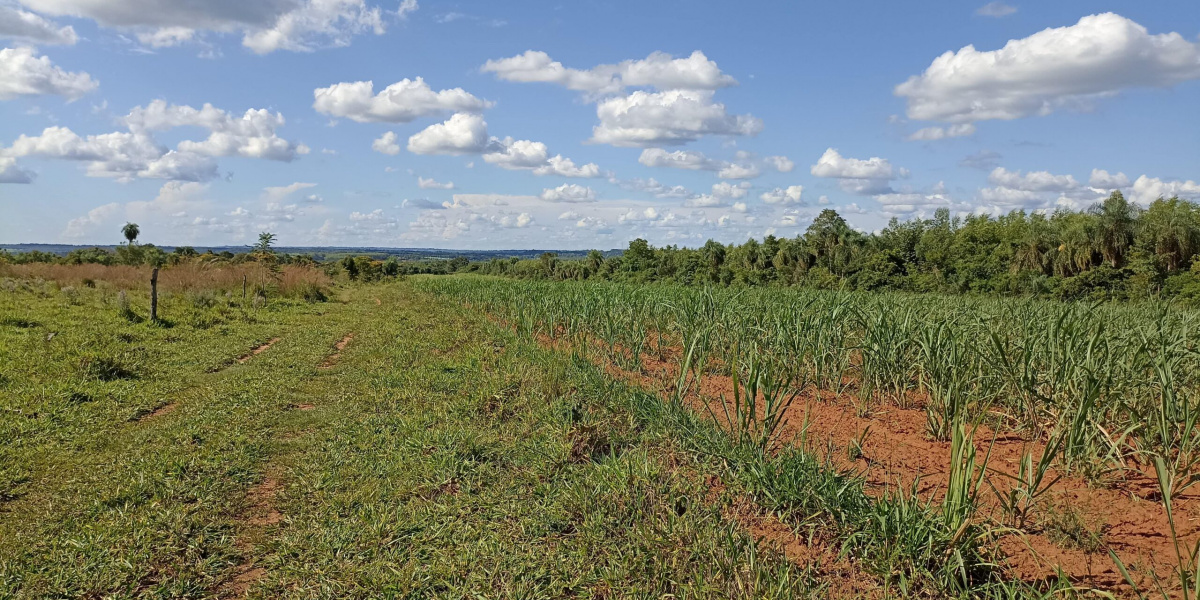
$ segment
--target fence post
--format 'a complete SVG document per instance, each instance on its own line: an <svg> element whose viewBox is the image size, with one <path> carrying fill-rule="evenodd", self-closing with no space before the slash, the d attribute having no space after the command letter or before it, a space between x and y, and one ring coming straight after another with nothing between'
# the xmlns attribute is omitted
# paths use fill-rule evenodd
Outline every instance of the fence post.
<svg viewBox="0 0 1200 600"><path fill-rule="evenodd" d="M154 266L152 273L151 282L151 297L150 318L152 322L157 322L157 308L158 300L157 287L159 268Z"/></svg>
<svg viewBox="0 0 1200 600"><path fill-rule="evenodd" d="M247 287L247 277L244 273L243 278L243 285L242 306L244 307L245 303Z"/></svg>

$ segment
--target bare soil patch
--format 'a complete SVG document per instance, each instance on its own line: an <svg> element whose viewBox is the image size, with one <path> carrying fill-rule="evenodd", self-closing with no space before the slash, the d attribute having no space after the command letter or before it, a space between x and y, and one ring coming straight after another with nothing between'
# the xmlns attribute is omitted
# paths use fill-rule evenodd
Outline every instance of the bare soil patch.
<svg viewBox="0 0 1200 600"><path fill-rule="evenodd" d="M1155 575L1168 587L1173 583L1174 548L1170 540L1166 512L1153 495L1154 483L1149 473L1132 469L1107 487L1094 486L1077 477L1063 477L1051 491L1056 503L1074 511L1100 534L1101 550L1089 551L1057 542L1037 517L1024 530L1006 534L997 541L1010 576L1027 581L1050 580L1060 568L1077 586L1124 592L1132 591L1106 552L1109 547L1131 568L1131 574L1142 589L1152 589ZM854 397L809 388L797 399L787 413L782 437L823 456L829 452L836 465L859 472L866 478L868 493L879 496L918 483L921 496L941 500L949 478L950 444L926 438L926 416L919 398L912 409L881 403L863 415ZM1013 485L1003 474L1016 475L1023 452L1028 450L1036 460L1045 449L1041 440L1028 440L981 426L974 437L980 460L989 453L989 480L1003 494ZM600 358L600 366L611 375L669 399L678 380L681 349L673 346L659 351L650 339L638 371L625 370L611 360ZM713 414L724 428L721 397L732 398L733 385L731 377L709 374L704 376L698 393L690 393L683 401L702 415ZM1183 545L1195 547L1200 530L1200 489L1192 488L1176 501L1176 514L1190 517L1175 520ZM981 492L981 516L1008 525L992 490L986 484ZM861 457L851 460L848 448L869 427ZM567 341L542 335L539 343L561 351L571 347ZM748 528L760 539L771 532L759 524Z"/></svg>
<svg viewBox="0 0 1200 600"><path fill-rule="evenodd" d="M236 362L239 364L243 364L252 358L264 352L280 340L282 338L275 337L260 345L251 350L250 352L237 358Z"/></svg>
<svg viewBox="0 0 1200 600"><path fill-rule="evenodd" d="M256 564L248 557L255 545L253 540L262 536L265 529L279 523L283 516L274 506L275 497L281 485L278 479L269 473L262 481L247 492L245 499L245 506L236 518L241 530L235 540L235 545L244 557L243 562L234 568L234 576L218 590L218 598L241 598L246 596L249 589L268 574L266 569Z"/></svg>
<svg viewBox="0 0 1200 600"><path fill-rule="evenodd" d="M349 333L334 345L334 352L328 356L326 358L318 368L326 369L331 368L337 363L341 353L354 337L355 333Z"/></svg>

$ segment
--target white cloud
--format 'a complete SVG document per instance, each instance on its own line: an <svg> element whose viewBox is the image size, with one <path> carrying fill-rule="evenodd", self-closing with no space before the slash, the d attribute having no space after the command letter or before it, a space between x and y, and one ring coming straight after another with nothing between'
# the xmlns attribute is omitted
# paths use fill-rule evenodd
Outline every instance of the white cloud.
<svg viewBox="0 0 1200 600"><path fill-rule="evenodd" d="M285 121L281 113L272 113L265 109L249 109L240 118L207 103L199 109L184 105L170 105L162 100L156 100L144 107L135 107L123 120L131 132L162 131L180 127L199 127L210 130L211 134L206 140L198 142L185 140L177 146L181 152L212 156L237 156L290 162L299 154L305 154L309 151L305 146L287 141L277 136L276 129L284 125Z"/></svg>
<svg viewBox="0 0 1200 600"><path fill-rule="evenodd" d="M240 118L207 104L201 109L155 101L145 107L136 107L121 120L130 130L82 137L66 127L49 127L37 136L22 135L8 148L0 150L0 156L15 158L30 156L86 162L88 176L113 177L120 181L128 181L138 177L197 182L217 178L217 166L211 157L236 156L289 162L309 151L303 144L294 144L276 136L275 129L285 124L282 115L264 110L249 110ZM160 146L150 134L179 127L199 127L210 131L209 137L201 141L182 140L174 151Z"/></svg>
<svg viewBox="0 0 1200 600"><path fill-rule="evenodd" d="M594 127L592 141L626 147L647 147L684 144L708 135L753 136L762 130L762 121L750 115L729 115L723 104L712 102L712 91L694 90L669 90L662 92L636 91L627 96L611 98L603 101L596 107L600 123Z"/></svg>
<svg viewBox="0 0 1200 600"><path fill-rule="evenodd" d="M429 126L424 130L410 137L408 143L408 151L417 154L443 154L456 155L478 153L484 150L488 141L486 121L479 114L456 113L447 121Z"/></svg>
<svg viewBox="0 0 1200 600"><path fill-rule="evenodd" d="M281 15L271 27L247 32L243 39L243 45L260 55L278 50L308 51L327 46L338 47L347 46L355 35L370 32L380 36L387 31L379 7L368 7L364 0L310 0L298 8Z"/></svg>
<svg viewBox="0 0 1200 600"><path fill-rule="evenodd" d="M793 185L786 188L775 188L772 190L761 194L760 198L767 204L792 205L803 205L802 198L803 186L797 185Z"/></svg>
<svg viewBox="0 0 1200 600"><path fill-rule="evenodd" d="M318 112L336 117L348 118L358 122L375 122L406 123L420 117L439 116L448 113L476 113L490 107L491 103L476 97L460 88L447 89L435 92L420 76L414 80L404 79L391 85L375 94L372 81L341 83L314 90L314 109Z"/></svg>
<svg viewBox="0 0 1200 600"><path fill-rule="evenodd" d="M594 95L618 93L628 87L653 87L659 89L713 90L737 84L736 80L722 73L716 64L698 50L686 58L672 58L668 53L656 52L641 60L629 60L613 65L601 65L585 70L564 67L560 62L554 61L545 52L529 50L522 54L508 58L487 61L480 70L493 73L500 79L517 82L541 82L558 84L569 89Z"/></svg>
<svg viewBox="0 0 1200 600"><path fill-rule="evenodd" d="M724 167L726 163L706 157L702 152L689 150L669 151L658 148L649 148L643 150L639 158L639 163L649 167L685 169L686 170L697 170L718 171Z"/></svg>
<svg viewBox="0 0 1200 600"><path fill-rule="evenodd" d="M400 151L400 147L397 142L398 138L397 134L392 131L387 131L372 142L372 149L377 152L389 155L397 155Z"/></svg>
<svg viewBox="0 0 1200 600"><path fill-rule="evenodd" d="M1017 12L1017 8L1007 4L1000 0L995 0L982 6L974 12L977 15L996 18L1008 16Z"/></svg>
<svg viewBox="0 0 1200 600"><path fill-rule="evenodd" d="M18 166L15 159L10 157L0 156L0 183L27 184L32 183L36 175L32 172Z"/></svg>
<svg viewBox="0 0 1200 600"><path fill-rule="evenodd" d="M652 178L645 179L635 178L627 181L611 180L625 188L649 193L658 198L685 198L695 195L692 191L683 186L678 185L674 186L667 186Z"/></svg>
<svg viewBox="0 0 1200 600"><path fill-rule="evenodd" d="M749 182L743 182L735 184L727 181L723 181L712 185L712 195L723 198L739 199L746 196L751 186Z"/></svg>
<svg viewBox="0 0 1200 600"><path fill-rule="evenodd" d="M1131 199L1139 204L1147 205L1160 198L1170 198L1176 196L1187 199L1195 200L1200 199L1200 185L1191 180L1183 181L1164 181L1159 178L1151 178L1143 175L1133 182Z"/></svg>
<svg viewBox="0 0 1200 600"><path fill-rule="evenodd" d="M1112 12L1084 17L1073 26L1045 29L1026 38L1011 40L999 50L981 52L970 46L938 56L922 75L914 76L895 88L895 94L907 99L907 114L911 119L963 123L994 119L1011 119L1048 114L1064 106L1086 106L1091 100L1134 87L1168 87L1184 81L1200 78L1200 45L1177 33L1149 34L1144 26Z"/></svg>
<svg viewBox="0 0 1200 600"><path fill-rule="evenodd" d="M62 234L65 238L79 238L85 236L95 228L109 221L121 211L121 204L113 202L103 205L90 210L86 215L70 220Z"/></svg>
<svg viewBox="0 0 1200 600"><path fill-rule="evenodd" d="M971 208L967 204L954 201L944 190L944 186L939 184L933 193L895 193L883 194L875 196L875 200L881 204L885 215L910 215L914 213L921 215L927 215L939 208L947 208L965 210Z"/></svg>
<svg viewBox="0 0 1200 600"><path fill-rule="evenodd" d="M838 179L840 187L846 192L863 195L872 195L892 192L888 181L909 176L905 168L894 168L887 159L876 157L864 160L844 157L834 148L829 148L809 170L813 176Z"/></svg>
<svg viewBox="0 0 1200 600"><path fill-rule="evenodd" d="M810 169L811 174L818 177L854 179L878 179L889 180L894 177L894 169L887 159L875 157L866 160L843 157L835 148L829 148Z"/></svg>
<svg viewBox="0 0 1200 600"><path fill-rule="evenodd" d="M724 200L714 195L702 194L685 200L683 206L691 208L701 208L726 206Z"/></svg>
<svg viewBox="0 0 1200 600"><path fill-rule="evenodd" d="M194 40L197 32L193 29L186 27L164 27L149 31L140 32L136 35L139 42L152 48L162 48L178 46Z"/></svg>
<svg viewBox="0 0 1200 600"><path fill-rule="evenodd" d="M455 186L453 182L447 182L443 183L431 178L426 178L418 176L418 187L421 189L442 189L447 190L454 189Z"/></svg>
<svg viewBox="0 0 1200 600"><path fill-rule="evenodd" d="M786 156L769 156L764 159L766 163L781 173L789 173L794 169L795 163Z"/></svg>
<svg viewBox="0 0 1200 600"><path fill-rule="evenodd" d="M997 167L989 175L988 181L994 185L1021 191L1040 192L1064 192L1077 189L1079 185L1072 175L1054 175L1046 171L1031 172L1023 174L1019 171L1009 171L1001 167Z"/></svg>
<svg viewBox="0 0 1200 600"><path fill-rule="evenodd" d="M758 177L760 174L759 168L753 164L729 163L724 166L718 172L718 176L727 179L749 179Z"/></svg>
<svg viewBox="0 0 1200 600"><path fill-rule="evenodd" d="M256 53L269 53L277 50L310 51L323 47L347 46L354 36L366 33L383 34L387 28L381 8L368 6L366 0L262 0L251 2L235 0L210 0L202 2L182 2L175 0L19 0L35 12L49 15L89 18L101 25L130 31L162 40L172 38L159 36L159 31L187 29L220 33L241 32L243 45ZM415 0L406 0L394 14L402 18L417 7Z"/></svg>
<svg viewBox="0 0 1200 600"><path fill-rule="evenodd" d="M0 100L9 100L24 96L43 95L59 95L73 101L95 90L99 85L86 72L68 72L53 64L47 56L36 57L33 48L25 47L0 49Z"/></svg>
<svg viewBox="0 0 1200 600"><path fill-rule="evenodd" d="M934 126L920 129L909 135L907 139L911 141L933 141L951 138L973 135L976 131L975 125L970 123L964 123L946 127Z"/></svg>
<svg viewBox="0 0 1200 600"><path fill-rule="evenodd" d="M566 202L570 203L581 202L593 202L597 199L595 191L588 187L574 184L564 184L555 188L548 188L543 191L540 197L545 201L554 202Z"/></svg>
<svg viewBox="0 0 1200 600"><path fill-rule="evenodd" d="M0 38L6 38L26 43L60 45L72 45L76 43L78 38L72 26L60 26L36 14L12 6L0 5Z"/></svg>
<svg viewBox="0 0 1200 600"><path fill-rule="evenodd" d="M1126 188L1130 186L1130 180L1124 173L1120 172L1112 174L1105 170L1099 169L1093 169L1089 179L1089 187L1108 190Z"/></svg>
<svg viewBox="0 0 1200 600"><path fill-rule="evenodd" d="M482 155L485 161L505 169L514 170L529 170L537 176L554 175L576 178L593 178L602 176L599 166L594 163L577 166L572 160L561 155L549 156L548 148L544 143L527 140L513 140L510 136L503 139L493 138L489 141L487 151Z"/></svg>
<svg viewBox="0 0 1200 600"><path fill-rule="evenodd" d="M748 205L744 202L736 202L731 206L731 210L735 212L744 213L748 212Z"/></svg>
<svg viewBox="0 0 1200 600"><path fill-rule="evenodd" d="M280 202L284 199L301 190L309 189L318 185L315 183L296 182L286 186L266 187L263 191L263 198L272 202Z"/></svg>

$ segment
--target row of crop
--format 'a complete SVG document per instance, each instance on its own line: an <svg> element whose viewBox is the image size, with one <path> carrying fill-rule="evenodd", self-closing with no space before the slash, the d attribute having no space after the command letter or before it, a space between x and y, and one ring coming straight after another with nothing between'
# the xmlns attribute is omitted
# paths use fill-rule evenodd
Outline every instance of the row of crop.
<svg viewBox="0 0 1200 600"><path fill-rule="evenodd" d="M1047 475L1050 468L1105 483L1143 465L1154 469L1167 504L1200 479L1200 360L1196 347L1200 315L1162 305L1076 305L1025 300L955 298L894 294L883 295L806 290L713 289L590 283L513 282L481 278L459 278L423 284L490 312L528 334L563 338L579 344L597 339L615 362L636 369L647 352L677 362L680 391L711 373L734 375L735 387L762 383L748 372L763 364L791 394L811 388L854 397L864 413L879 402L925 407L928 436L960 445L973 427L988 418L994 427L1016 431L1045 443L1046 452L1025 455L1004 503L1015 525L1022 525L1053 481ZM1196 550L1180 548L1180 581L1190 590L1198 560ZM725 422L738 422L740 403L762 399L761 389L734 399ZM762 407L745 406L755 417L743 428L761 426Z"/></svg>

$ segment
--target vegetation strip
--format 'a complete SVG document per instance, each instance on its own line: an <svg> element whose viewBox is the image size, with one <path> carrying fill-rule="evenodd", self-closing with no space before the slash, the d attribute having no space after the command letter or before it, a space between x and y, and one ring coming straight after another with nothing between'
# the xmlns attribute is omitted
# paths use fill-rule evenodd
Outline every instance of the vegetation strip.
<svg viewBox="0 0 1200 600"><path fill-rule="evenodd" d="M591 353L588 337L599 340L601 357L636 372L664 348L675 347L678 380L666 390L697 389L703 382L732 377L731 388L715 407L717 420L735 424L734 438L761 450L777 447L781 419L792 407L792 397L809 389L852 399L865 416L888 404L922 407L926 434L949 448L944 493L918 499L915 488L894 489L850 512L872 512L878 517L860 518L831 511L834 528L870 552L873 535L888 553L898 549L889 536L900 516L926 515L894 535L920 532L931 537L890 558L901 560L900 578L911 577L910 569L941 590L965 589L975 593L994 582L995 534L1011 531L1013 515L1036 515L1036 521L1068 531L1076 526L1052 524L1056 508L1046 500L1046 489L1063 483L1049 467L1073 477L1091 478L1111 456L1100 452L1113 419L1130 419L1125 411L1143 401L1153 408L1163 397L1156 389L1178 394L1195 384L1189 379L1163 379L1196 360L1188 346L1171 341L1194 326L1194 315L1164 311L1154 314L1105 307L1105 327L1090 328L1094 315L1069 306L1057 311L1050 329L1021 329L1040 319L1027 307L1000 306L1000 316L959 313L930 328L906 308L865 296L803 292L732 292L602 284L538 284L459 278L421 281L421 286L496 315L525 335L559 339ZM1020 390L1048 396L1037 408L1030 448L1038 448L1038 430L1048 452L1027 451L1013 483L987 483L993 443L979 435L984 419L993 430L1012 430L1014 420L996 418L1010 408L1029 407ZM786 448L756 468L760 501L770 508L799 514L802 522L827 509L813 499L783 497L775 488L790 469L803 469L806 462L839 471L828 452L797 459ZM1036 375L1032 387L1006 375L1006 362L987 353L1033 341L1020 335L1042 337L1026 354L1027 372ZM1169 566L1143 561L1132 584L1178 586L1178 573ZM1152 442L1169 449L1178 444L1135 427L1122 436L1139 442L1121 460L1152 458ZM1096 560L1113 575L1090 583L1115 588L1128 571L1100 556ZM936 544L947 544L957 572L937 570L946 563L939 552L928 553ZM1132 467L1113 472L1133 484L1154 482ZM1172 528L1183 541L1180 554L1186 558L1193 529ZM925 302L928 319L965 302L954 299L944 309ZM1019 505L985 502L995 484L997 497L1018 499ZM979 510L996 504L1008 514L989 518ZM846 447L859 458L866 441L860 438ZM966 308L994 312L996 307L970 301ZM1014 337L998 347L996 329ZM1071 344L1089 344L1092 350L1073 353ZM1043 370L1043 360L1058 361L1054 370ZM1178 492L1172 501L1187 504L1189 496ZM1007 313L1020 316L1014 332ZM860 477L841 475L861 489ZM1176 468L1160 460L1160 474ZM1147 378L1160 387L1138 388ZM1157 370L1156 364L1173 365L1170 371ZM1162 548L1170 552L1175 533ZM1164 326L1182 321L1182 330ZM896 573L893 564L879 572Z"/></svg>

